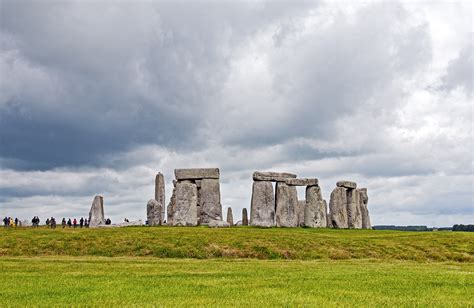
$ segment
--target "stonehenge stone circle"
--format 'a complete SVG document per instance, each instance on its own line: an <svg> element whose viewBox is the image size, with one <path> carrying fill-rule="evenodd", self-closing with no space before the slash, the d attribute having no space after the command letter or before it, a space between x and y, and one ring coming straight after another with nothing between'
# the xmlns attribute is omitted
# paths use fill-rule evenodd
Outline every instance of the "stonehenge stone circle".
<svg viewBox="0 0 474 308"><path fill-rule="evenodd" d="M356 189L357 185L355 182L345 181L338 181L335 188L331 194L330 205L330 222L329 226L336 228L342 228L369 229L371 228L367 205L368 201L367 190L366 188Z"/></svg>
<svg viewBox="0 0 474 308"><path fill-rule="evenodd" d="M163 204L154 199L150 199L147 204L147 217L148 225L153 226L161 225L163 224L164 210Z"/></svg>
<svg viewBox="0 0 474 308"><path fill-rule="evenodd" d="M314 186L307 186L306 191L306 204L304 214L304 226L309 227L316 228L327 227L327 219L326 215L327 211L327 205L325 200L323 200L319 186L312 185Z"/></svg>
<svg viewBox="0 0 474 308"><path fill-rule="evenodd" d="M242 210L242 225L244 226L248 226L249 223L248 219L248 215L247 210L248 209L244 208Z"/></svg>
<svg viewBox="0 0 474 308"><path fill-rule="evenodd" d="M94 198L89 214L89 226L91 227L95 227L103 225L105 225L104 209L103 204L103 197L97 194Z"/></svg>
<svg viewBox="0 0 474 308"><path fill-rule="evenodd" d="M253 226L266 227L270 227L274 226L275 218L275 199L273 191L273 184L269 181L254 181L252 189L251 207L250 214L250 225Z"/></svg>
<svg viewBox="0 0 474 308"><path fill-rule="evenodd" d="M297 191L295 186L289 186L284 182L277 182L276 187L276 196L275 200L276 204L275 217L275 225L278 227L296 227L298 223L298 219L296 210L298 201L297 195Z"/></svg>
<svg viewBox="0 0 474 308"><path fill-rule="evenodd" d="M230 206L227 211L227 216L226 218L227 224L228 222L230 226L234 225L233 220L233 216L232 209Z"/></svg>

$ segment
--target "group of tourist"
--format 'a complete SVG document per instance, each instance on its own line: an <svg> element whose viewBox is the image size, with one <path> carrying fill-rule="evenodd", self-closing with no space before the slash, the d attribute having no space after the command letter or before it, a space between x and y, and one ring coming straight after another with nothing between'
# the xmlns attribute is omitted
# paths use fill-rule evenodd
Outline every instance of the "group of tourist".
<svg viewBox="0 0 474 308"><path fill-rule="evenodd" d="M18 218L13 219L12 217L5 217L3 220L4 226L5 228L10 227L14 227L21 226L22 223L21 222Z"/></svg>

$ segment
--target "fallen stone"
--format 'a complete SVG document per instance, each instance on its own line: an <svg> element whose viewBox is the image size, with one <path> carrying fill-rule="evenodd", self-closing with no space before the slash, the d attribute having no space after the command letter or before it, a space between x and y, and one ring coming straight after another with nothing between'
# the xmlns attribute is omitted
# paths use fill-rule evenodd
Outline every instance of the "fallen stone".
<svg viewBox="0 0 474 308"><path fill-rule="evenodd" d="M218 179L202 179L200 184L199 193L199 207L200 213L198 213L200 216L200 224L207 224L211 220L222 220L222 209L220 197L220 185Z"/></svg>
<svg viewBox="0 0 474 308"><path fill-rule="evenodd" d="M335 228L348 228L347 204L347 198L346 189L342 187L336 187L332 192L330 198L329 209L331 224Z"/></svg>
<svg viewBox="0 0 474 308"><path fill-rule="evenodd" d="M256 181L264 181L283 182L287 179L290 178L294 178L298 177L294 174L288 173L268 172L260 172L256 171L253 175L253 180Z"/></svg>
<svg viewBox="0 0 474 308"><path fill-rule="evenodd" d="M212 228L221 228L230 227L230 224L227 222L220 220L211 220L210 222L209 220L208 226Z"/></svg>
<svg viewBox="0 0 474 308"><path fill-rule="evenodd" d="M162 204L156 200L154 199L150 199L147 204L147 217L148 225L153 226L162 225L164 214L163 216L164 209Z"/></svg>
<svg viewBox="0 0 474 308"><path fill-rule="evenodd" d="M360 201L360 205L362 217L362 229L372 229L371 225L370 218L368 210L368 197L367 190L366 188L357 189L358 193L359 191Z"/></svg>
<svg viewBox="0 0 474 308"><path fill-rule="evenodd" d="M337 187L343 187L351 189L356 189L357 185L355 182L347 181L338 181L336 184Z"/></svg>
<svg viewBox="0 0 474 308"><path fill-rule="evenodd" d="M347 206L348 226L349 228L360 229L362 228L362 215L360 207L360 196L359 192L355 189L347 189Z"/></svg>
<svg viewBox="0 0 474 308"><path fill-rule="evenodd" d="M248 221L248 215L247 210L248 209L244 208L242 210L242 225L244 226L248 226L249 222Z"/></svg>
<svg viewBox="0 0 474 308"><path fill-rule="evenodd" d="M189 181L178 181L176 185L175 200L175 205L173 211L172 222L174 226L197 226L197 185Z"/></svg>
<svg viewBox="0 0 474 308"><path fill-rule="evenodd" d="M285 184L292 186L317 186L318 184L318 179L300 178L290 178L285 180Z"/></svg>
<svg viewBox="0 0 474 308"><path fill-rule="evenodd" d="M327 206L326 201L322 199L320 188L317 186L308 186L306 189L306 205L304 215L304 224L306 227L317 228L327 227Z"/></svg>
<svg viewBox="0 0 474 308"><path fill-rule="evenodd" d="M233 217L232 208L229 207L227 211L227 215L226 220L232 227L233 224Z"/></svg>
<svg viewBox="0 0 474 308"><path fill-rule="evenodd" d="M298 223L298 227L303 227L304 225L304 216L306 204L306 200L299 200L297 204L296 212Z"/></svg>
<svg viewBox="0 0 474 308"><path fill-rule="evenodd" d="M103 204L103 197L99 195L97 195L96 197L95 195L89 214L89 226L92 227L96 227L101 225L105 225L104 209Z"/></svg>
<svg viewBox="0 0 474 308"><path fill-rule="evenodd" d="M217 168L194 168L192 169L175 169L175 176L176 180L189 180L210 179L219 179L219 169Z"/></svg>
<svg viewBox="0 0 474 308"><path fill-rule="evenodd" d="M275 225L278 227L296 227L298 222L298 218L296 212L297 205L298 201L297 196L297 191L295 186L289 186L282 182L277 182L276 187L276 202Z"/></svg>
<svg viewBox="0 0 474 308"><path fill-rule="evenodd" d="M275 220L275 202L272 183L268 181L254 181L252 189L251 209L250 218L250 225L253 226L266 227L270 227L274 226Z"/></svg>

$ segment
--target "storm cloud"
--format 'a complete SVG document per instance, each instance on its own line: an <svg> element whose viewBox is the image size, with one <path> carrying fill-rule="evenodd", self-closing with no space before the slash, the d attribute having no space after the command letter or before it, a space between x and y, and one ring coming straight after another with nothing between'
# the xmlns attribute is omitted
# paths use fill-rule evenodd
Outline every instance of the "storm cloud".
<svg viewBox="0 0 474 308"><path fill-rule="evenodd" d="M221 167L223 204L237 212L250 204L251 174L253 170L279 170L319 178L326 199L338 179L351 179L368 188L373 223L448 225L455 223L472 223L474 216L473 204L472 13L468 4L454 3L421 4L383 3L350 4L322 2L164 2L0 1L0 215L24 216L31 215L85 216L95 193L104 194L107 215L117 220L125 217L144 218L146 201L153 196L154 174L161 170L166 176L168 200L174 167Z"/></svg>

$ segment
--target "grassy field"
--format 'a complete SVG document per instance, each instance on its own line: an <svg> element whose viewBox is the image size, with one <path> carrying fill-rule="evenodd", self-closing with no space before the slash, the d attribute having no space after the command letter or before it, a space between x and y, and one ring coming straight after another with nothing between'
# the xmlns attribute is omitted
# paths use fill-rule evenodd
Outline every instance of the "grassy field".
<svg viewBox="0 0 474 308"><path fill-rule="evenodd" d="M233 228L229 229L145 227L106 229L0 229L0 297L3 301L0 305L35 306L67 305L124 306L136 305L141 306L194 306L198 305L229 306L411 306L473 307L474 301L474 234L459 232L431 232L427 233L361 230Z"/></svg>
<svg viewBox="0 0 474 308"><path fill-rule="evenodd" d="M164 258L236 258L322 260L367 259L387 260L438 261L474 262L474 234L466 232L413 232L362 230L311 229L297 228L285 229L281 228L263 229L247 227L238 228L212 229L205 227L131 227L127 228L92 229L35 229L29 228L0 230L0 256L106 256L110 257L125 256L148 256Z"/></svg>

